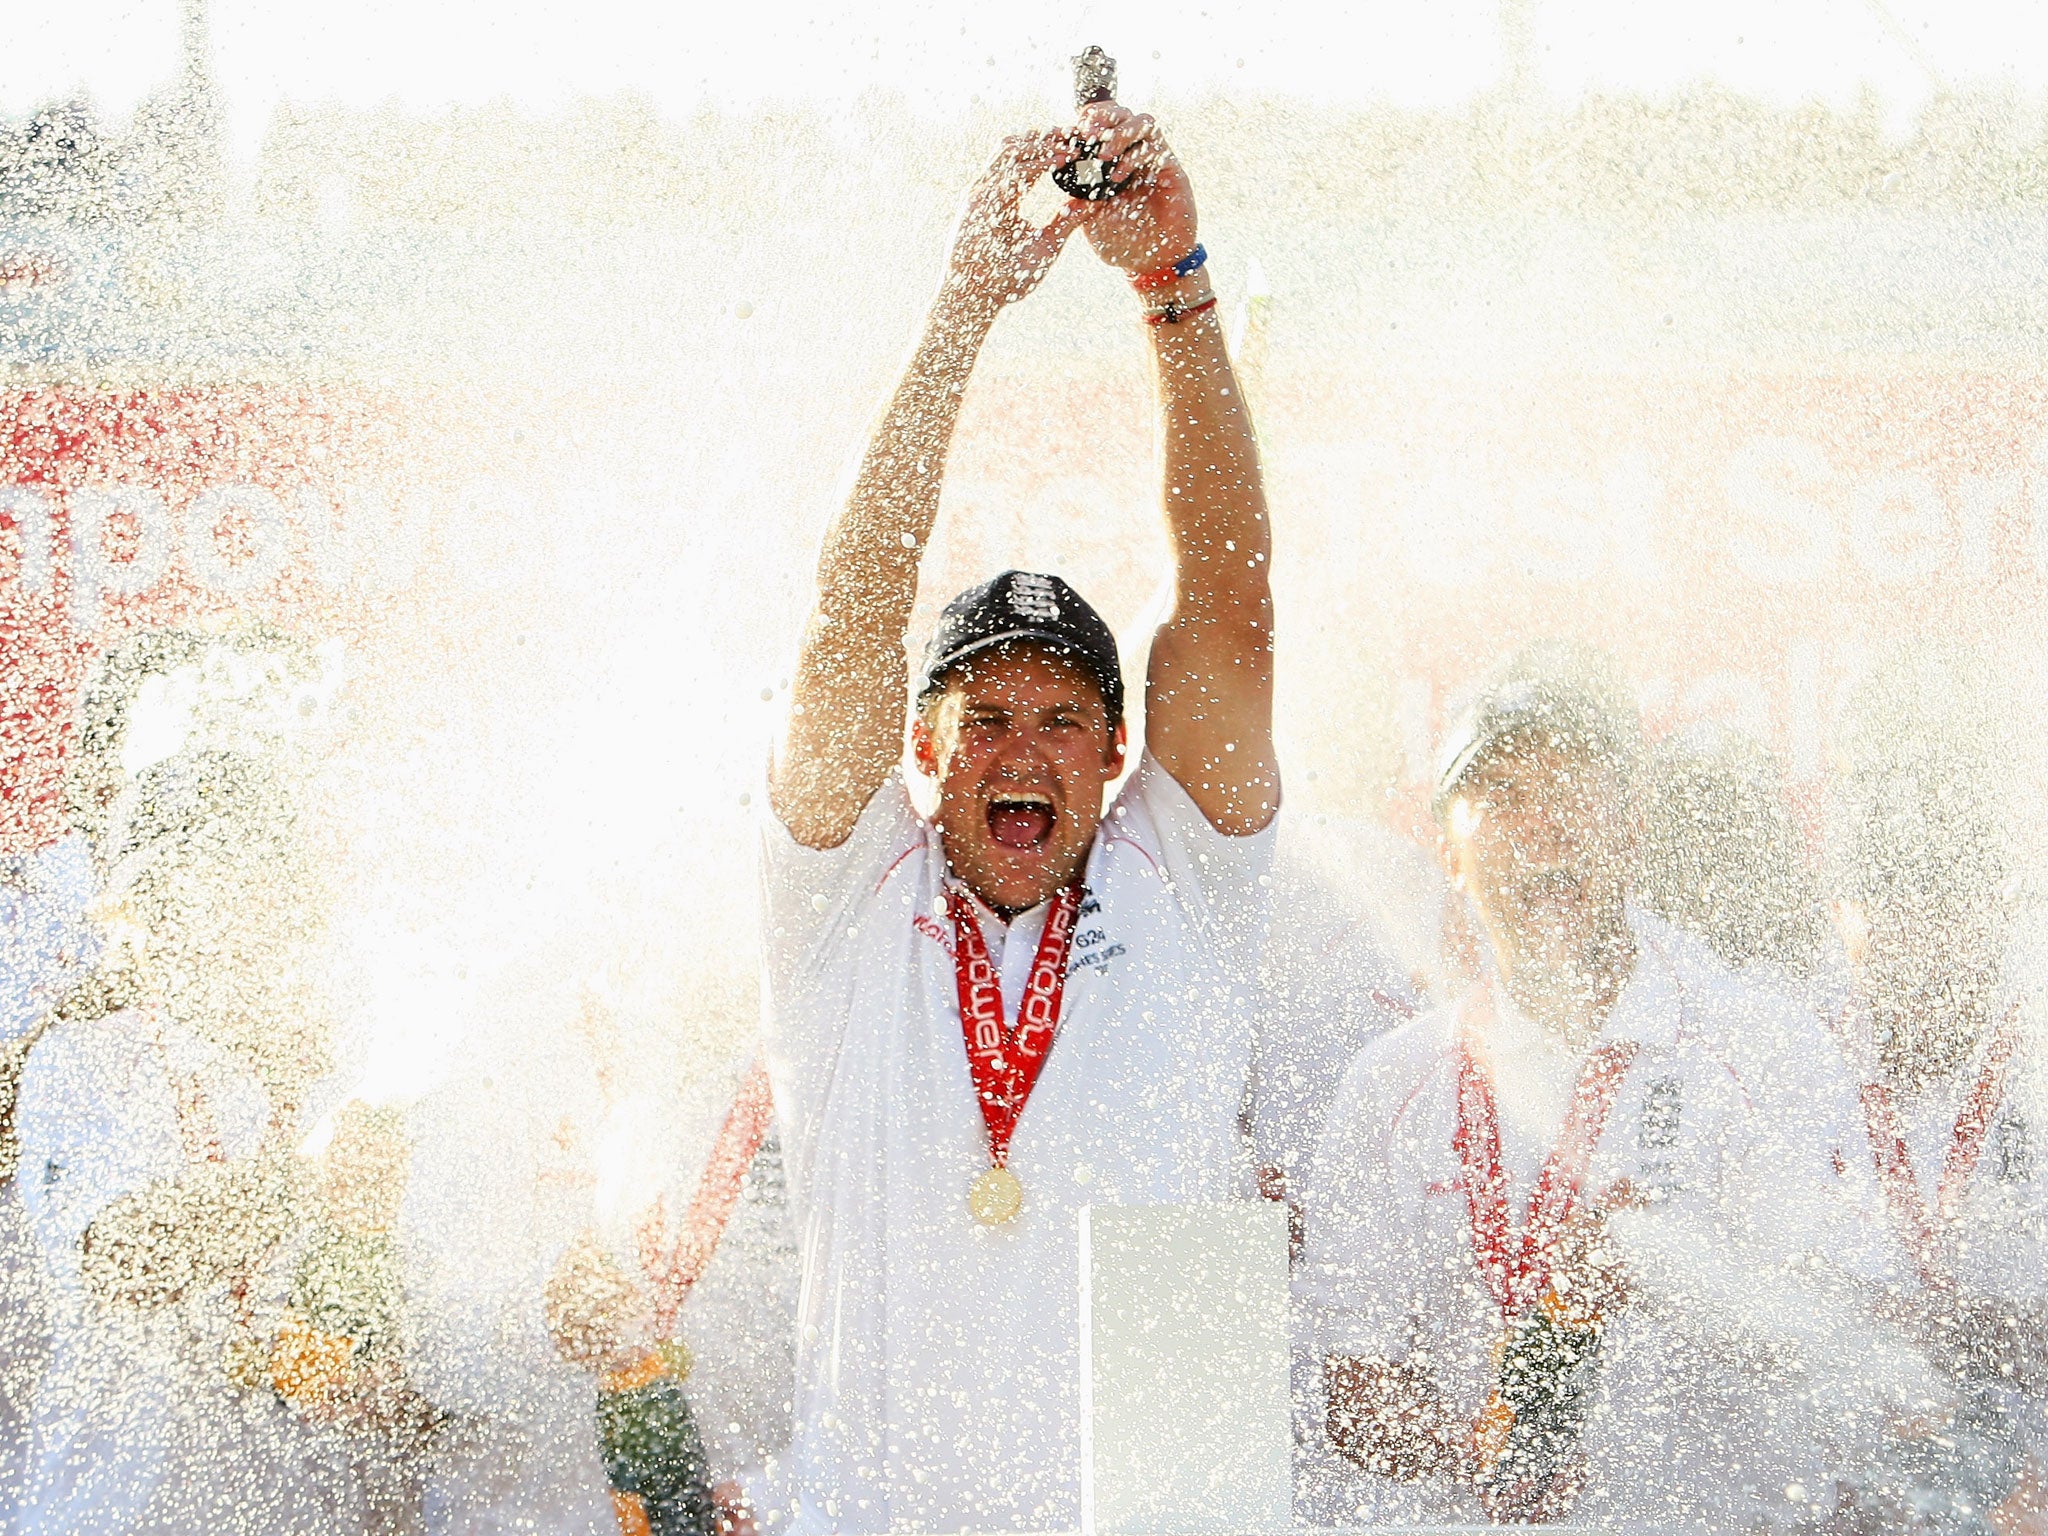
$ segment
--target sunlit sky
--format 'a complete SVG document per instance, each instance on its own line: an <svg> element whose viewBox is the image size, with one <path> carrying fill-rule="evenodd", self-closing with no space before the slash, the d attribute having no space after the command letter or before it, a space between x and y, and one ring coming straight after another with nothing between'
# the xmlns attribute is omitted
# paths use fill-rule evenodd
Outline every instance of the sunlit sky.
<svg viewBox="0 0 2048 1536"><path fill-rule="evenodd" d="M1127 99L1143 100L1157 80L1180 90L1218 85L1339 100L1382 97L1417 105L1454 102L1500 78L1504 54L1500 0L1131 1L1035 0L1017 4L877 0L849 5L806 0L750 0L730 5L601 0L212 0L213 49L240 147L251 148L279 101L403 102L416 107L504 98L542 109L575 95L634 90L677 112L706 98L844 97L889 82L938 110L981 93L1015 96L1021 82L1046 80L1049 107L1057 102L1065 57L1097 40L1123 61ZM1525 6L1534 62L1546 90L1567 100L1592 85L1657 91L1706 76L1777 101L1817 96L1841 102L1869 83L1902 119L1942 83L2008 79L2031 91L2048 88L2048 5L1993 0L1507 0ZM106 111L122 113L174 66L180 0L19 0L0 9L0 111L18 113L41 99L87 91Z"/></svg>

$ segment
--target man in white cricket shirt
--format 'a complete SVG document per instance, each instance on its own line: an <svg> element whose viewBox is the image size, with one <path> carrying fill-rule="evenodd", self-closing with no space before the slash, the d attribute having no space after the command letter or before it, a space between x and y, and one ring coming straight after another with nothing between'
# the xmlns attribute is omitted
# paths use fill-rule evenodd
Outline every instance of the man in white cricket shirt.
<svg viewBox="0 0 2048 1536"><path fill-rule="evenodd" d="M1079 1519L1077 1288L1078 1213L1083 1204L1224 1201L1244 1183L1238 1120L1253 1036L1228 946L1252 938L1279 787L1271 740L1269 536L1256 446L1215 316L1188 178L1150 120L1104 102L1083 109L1079 136L1100 141L1124 189L1104 202L1070 204L1042 231L1019 216L1019 197L1073 151L1065 132L1012 137L970 196L938 302L826 544L772 787L765 855L768 1054L803 1262L792 1476L798 1531L1072 1529ZM1108 626L1060 579L1010 571L954 600L925 654L911 734L916 767L937 784L937 815L921 819L900 776L907 677L903 645L950 437L975 357L1004 305L1029 293L1075 229L1137 288L1164 416L1163 501L1175 568L1172 610L1151 641L1145 754L1105 815L1104 798L1124 767L1124 688Z"/></svg>
<svg viewBox="0 0 2048 1536"><path fill-rule="evenodd" d="M1878 1417L1854 1405L1883 1394L1893 1365L1856 1326L1855 1291L1833 1268L1858 1237L1854 1213L1802 1201L1794 1236L1776 1230L1771 1167L1782 1160L1737 1072L1707 1046L1797 1005L1739 981L1701 945L1627 904L1635 833L1628 792L1641 749L1633 707L1590 657L1555 650L1519 657L1489 684L1449 737L1435 800L1449 868L1488 943L1487 972L1462 999L1376 1040L1357 1057L1326 1126L1307 1192L1308 1249L1299 1287L1318 1319L1332 1444L1382 1481L1365 1517L1569 1521L1643 1529L1757 1529L1815 1516Z"/></svg>
<svg viewBox="0 0 2048 1536"><path fill-rule="evenodd" d="M278 1241L292 1230L301 1175L289 1153L296 1103L320 1067L325 1041L289 987L305 925L304 876L289 788L264 762L217 752L184 752L141 773L113 807L105 902L122 904L132 936L105 965L90 1005L52 1025L28 1058L18 1106L24 1206L42 1250L53 1328L53 1360L36 1398L35 1461L20 1508L18 1530L43 1536L203 1536L240 1529L336 1536L369 1528L344 1445L285 1405L261 1379Z"/></svg>
<svg viewBox="0 0 2048 1536"><path fill-rule="evenodd" d="M1973 715L1967 678L1913 678L1919 667L1881 666L1849 713L1844 769L1835 799L1840 920L1850 959L1850 987L1836 1020L1842 1050L1859 1084L1868 1151L1905 1276L1888 1309L1901 1330L1941 1371L1954 1403L1901 1423L1862 1501L1878 1519L1917 1529L2036 1536L2048 1531L2048 1171L2040 1130L2048 1120L2048 1051L2043 1051L2043 974L2019 929L2012 827L2004 808L2011 765L1991 737L1997 722Z"/></svg>
<svg viewBox="0 0 2048 1536"><path fill-rule="evenodd" d="M67 991L90 971L99 946L86 915L95 890L94 841L104 834L106 813L124 782L122 758L131 706L144 680L192 660L202 642L189 633L152 631L129 638L96 660L81 694L75 731L62 788L71 828L63 838L33 854L0 859L0 1532L13 1529L13 1508L27 1477L36 1390L50 1349L41 1253L22 1207L14 1126L15 1093L29 1052Z"/></svg>

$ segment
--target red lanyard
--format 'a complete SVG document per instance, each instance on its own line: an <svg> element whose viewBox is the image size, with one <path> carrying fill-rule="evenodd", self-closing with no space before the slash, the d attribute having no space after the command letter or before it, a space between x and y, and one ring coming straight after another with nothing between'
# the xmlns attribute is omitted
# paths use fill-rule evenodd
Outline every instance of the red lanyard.
<svg viewBox="0 0 2048 1536"><path fill-rule="evenodd" d="M150 1039L173 1095L174 1113L182 1151L186 1161L218 1165L227 1162L225 1146L198 1072L180 1073L174 1069L165 1035L165 1021L161 1007L153 1002L145 1005L144 1016ZM228 1272L227 1289L237 1325L245 1336L254 1337L253 1265L241 1263ZM274 1109L270 1128L277 1130L281 1123Z"/></svg>
<svg viewBox="0 0 2048 1536"><path fill-rule="evenodd" d="M1889 1086L1878 1081L1865 1084L1860 1091L1874 1162L1893 1222L1925 1284L1936 1292L1951 1289L1955 1281L1944 1256L1944 1234L1957 1217L2004 1090L2005 1077L2018 1043L2016 1003L1994 1034L1979 1075L1959 1112L1945 1158L1933 1210L1929 1209L1915 1173Z"/></svg>
<svg viewBox="0 0 2048 1536"><path fill-rule="evenodd" d="M968 1064L987 1129L992 1165L1005 1168L1014 1129L1047 1059L1059 1025L1067 962L1083 890L1075 883L1053 897L1013 1029L1005 1027L1000 986L972 899L957 888L948 895L954 930L956 981Z"/></svg>
<svg viewBox="0 0 2048 1536"><path fill-rule="evenodd" d="M637 1243L641 1264L655 1292L655 1337L671 1339L682 1304L714 1255L740 1193L744 1177L765 1138L774 1109L766 1070L757 1062L743 1080L724 1121L700 1179L682 1230L671 1244L667 1239L665 1215L660 1201L639 1231Z"/></svg>
<svg viewBox="0 0 2048 1536"><path fill-rule="evenodd" d="M1603 1132L1621 1084L1640 1047L1633 1041L1616 1042L1594 1049L1585 1062L1557 1144L1541 1168L1518 1244L1510 1232L1506 1177L1501 1157L1499 1119L1492 1087L1466 1036L1460 1036L1456 1124L1452 1142L1462 1165L1475 1261L1489 1292L1505 1320L1513 1320L1535 1303L1549 1286L1553 1247L1578 1204L1584 1175Z"/></svg>
<svg viewBox="0 0 2048 1536"><path fill-rule="evenodd" d="M144 1016L150 1039L173 1096L174 1112L182 1151L186 1161L217 1164L227 1161L224 1145L198 1073L180 1073L173 1066L164 1031L165 1024L161 1008L153 1003L145 1005Z"/></svg>

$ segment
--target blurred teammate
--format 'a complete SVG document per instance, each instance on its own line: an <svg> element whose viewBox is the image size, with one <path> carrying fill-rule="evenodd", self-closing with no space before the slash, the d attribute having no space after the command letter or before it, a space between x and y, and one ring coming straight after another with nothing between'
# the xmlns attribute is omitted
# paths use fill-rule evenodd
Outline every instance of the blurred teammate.
<svg viewBox="0 0 2048 1536"><path fill-rule="evenodd" d="M1798 1007L1757 1006L1730 1011L1727 1035L1701 1042L1726 1057L1793 1159L1781 1168L1776 1204L1790 1211L1815 1198L1859 1213L1864 1260L1886 1270L1882 1218L1853 1077L1842 1058L1833 1027L1846 984L1845 967L1802 836L1790 812L1780 765L1764 746L1723 727L1694 727L1660 740L1649 756L1641 795L1643 835L1636 886L1642 904L1705 945L1751 987L1790 998Z"/></svg>
<svg viewBox="0 0 2048 1536"><path fill-rule="evenodd" d="M143 772L111 808L106 901L119 947L104 961L102 983L47 1031L27 1060L18 1110L26 1205L45 1259L53 1318L53 1362L37 1399L36 1460L20 1512L22 1531L53 1533L362 1530L364 1513L346 1453L314 1431L271 1390L260 1300L265 1262L294 1227L302 1177L291 1154L294 1108L323 1066L322 1044L292 986L292 955L305 921L303 864L294 854L290 803L260 765L219 752L176 756Z"/></svg>
<svg viewBox="0 0 2048 1536"><path fill-rule="evenodd" d="M1840 1016L1841 1042L1858 1078L1872 1161L1908 1281L1893 1314L1951 1384L1954 1405L1902 1425L1865 1501L1874 1519L1937 1532L2038 1533L2048 1529L2048 1173L2041 1136L2048 1117L2042 984L2037 958L2021 954L2011 828L2000 810L2007 769L1992 738L1997 722L1970 708L1968 678L1909 664L1882 669L1852 709L1835 832L1843 929L1851 966L1851 992Z"/></svg>
<svg viewBox="0 0 2048 1536"><path fill-rule="evenodd" d="M556 934L500 979L457 1053L463 1067L414 1104L406 1117L415 1167L402 1222L419 1381L432 1398L460 1415L460 1433L444 1438L428 1469L427 1536L702 1536L779 1529L776 1472L788 1435L795 1266L763 1084L748 1055L728 1070L706 1069L704 970L692 965L693 1018L674 1007L672 978L651 991L633 979L662 974L641 961L591 977L582 943Z"/></svg>
<svg viewBox="0 0 2048 1536"><path fill-rule="evenodd" d="M1785 1297L1783 1277L1831 1259L1845 1234L1822 1210L1790 1236L1776 1230L1765 1167L1777 1154L1736 1071L1702 1045L1792 1004L1740 982L1703 950L1629 904L1638 831L1631 798L1642 756L1634 708L1595 657L1547 648L1519 657L1490 682L1451 733L1435 795L1448 867L1487 941L1486 973L1464 998L1376 1041L1354 1063L1324 1133L1307 1202L1308 1248L1300 1288L1319 1318L1331 1442L1383 1481L1378 1516L1432 1520L1577 1521L1649 1529L1746 1529L1799 1522L1823 1499L1856 1425L1856 1398L1891 1387L1827 1329L1831 1311L1804 1288Z"/></svg>
<svg viewBox="0 0 2048 1536"><path fill-rule="evenodd" d="M759 1066L716 1076L723 1087L708 1148L691 1109L677 1113L686 1094L649 1071L657 1050L624 1050L609 1009L586 1010L585 1029L598 1060L604 1124L591 1127L605 1165L593 1223L578 1234L556 1265L544 1294L550 1333L559 1356L593 1375L599 1447L621 1532L675 1536L754 1531L758 1515L776 1529L784 1511L770 1469L788 1440L795 1273L778 1148L770 1146L770 1092Z"/></svg>
<svg viewBox="0 0 2048 1536"><path fill-rule="evenodd" d="M0 1529L4 1529L27 1472L35 1387L49 1355L41 1255L22 1211L15 1166L14 1107L22 1066L62 997L91 970L98 944L86 914L95 892L106 817L129 777L131 714L144 687L199 663L208 645L204 636L182 631L148 631L126 638L94 661L81 692L62 785L70 831L46 848L0 860Z"/></svg>
<svg viewBox="0 0 2048 1536"><path fill-rule="evenodd" d="M304 978L321 917L296 801L295 739L320 719L322 664L312 651L280 634L246 629L220 638L151 632L116 647L89 679L66 787L71 816L91 840L101 885L93 910L107 942L100 966L53 1010L26 1060L18 1106L23 1198L39 1245L54 1320L53 1364L37 1401L35 1459L20 1519L25 1531L368 1530L404 1522L416 1512L416 1458L441 1418L406 1381L391 1230L406 1177L404 1144L361 1107L342 1113L326 1156L312 1163L295 1156L299 1114L327 1067L325 1029Z"/></svg>
<svg viewBox="0 0 2048 1536"><path fill-rule="evenodd" d="M871 444L848 504L828 532L765 827L769 1055L804 1263L793 1468L800 1530L1061 1528L1078 1521L1077 1209L1084 1203L1218 1201L1235 1193L1252 1037L1228 945L1253 932L1279 789L1271 738L1269 536L1256 447L1217 324L1187 176L1150 121L1107 103L1084 108L1082 128L1132 183L1105 203L1069 206L1043 231L1018 214L1019 198L1068 151L1064 133L1012 137L971 194L926 332ZM935 818L920 817L900 776L907 676L903 646L953 427L976 355L1004 306L1029 294L1074 229L1139 288L1131 315L1154 352L1164 425L1163 496L1174 570L1173 606L1150 647L1143 760L1106 815L1105 793L1124 768L1125 694L1113 636L1095 612L1058 578L1010 571L954 600L941 620L916 683L915 762L938 789Z"/></svg>

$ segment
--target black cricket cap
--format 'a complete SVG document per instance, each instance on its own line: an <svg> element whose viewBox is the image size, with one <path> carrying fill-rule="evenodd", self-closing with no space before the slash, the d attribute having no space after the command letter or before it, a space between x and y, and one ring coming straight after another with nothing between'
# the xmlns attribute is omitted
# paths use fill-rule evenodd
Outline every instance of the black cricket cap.
<svg viewBox="0 0 2048 1536"><path fill-rule="evenodd" d="M945 607L926 647L917 695L919 705L941 688L947 672L976 655L1010 644L1037 645L1073 660L1093 677L1102 691L1112 729L1123 720L1125 695L1116 640L1105 620L1066 582L1057 576L1010 570L960 594Z"/></svg>

